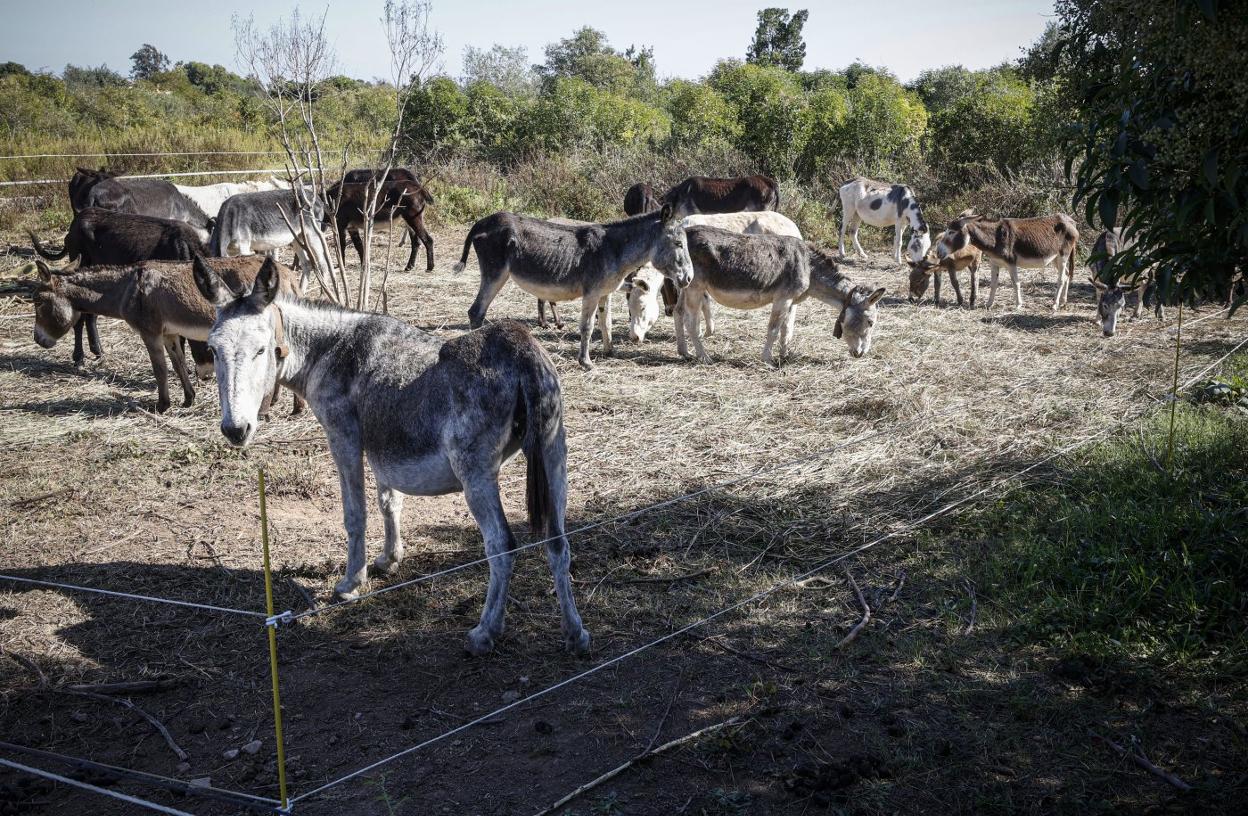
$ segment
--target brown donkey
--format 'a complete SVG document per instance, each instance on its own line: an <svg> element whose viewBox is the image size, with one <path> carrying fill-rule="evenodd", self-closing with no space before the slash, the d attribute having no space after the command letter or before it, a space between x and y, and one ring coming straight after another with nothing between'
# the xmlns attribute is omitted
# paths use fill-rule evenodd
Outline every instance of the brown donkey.
<svg viewBox="0 0 1248 816"><path fill-rule="evenodd" d="M157 413L169 408L167 354L183 387L185 408L193 404L194 390L179 343L179 337L205 342L216 318L215 308L202 297L195 284L191 262L145 262L123 265L89 267L72 274L54 274L46 264L37 260L41 280L34 294L35 314L34 339L41 347L50 348L74 326L81 314L87 313L122 319L144 340L158 386ZM262 267L271 264L280 280L280 292L296 294L297 277L289 270L270 258L247 256L214 260L214 266L236 291L250 289ZM295 412L302 410L303 401L296 398Z"/></svg>

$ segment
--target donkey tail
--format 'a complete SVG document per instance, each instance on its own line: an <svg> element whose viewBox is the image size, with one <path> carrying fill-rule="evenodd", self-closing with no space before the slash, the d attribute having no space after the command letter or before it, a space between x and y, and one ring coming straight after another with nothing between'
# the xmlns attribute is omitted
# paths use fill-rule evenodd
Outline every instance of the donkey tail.
<svg viewBox="0 0 1248 816"><path fill-rule="evenodd" d="M486 219L481 219L473 225L465 239L460 261L455 264L452 268L453 273L460 274L465 270L469 252L472 247L472 243L475 237L483 230Z"/></svg>
<svg viewBox="0 0 1248 816"><path fill-rule="evenodd" d="M59 254L55 254L45 250L33 231L28 231L35 251L42 257L47 260L54 261L58 261L66 257L69 252L69 242L67 238L63 247Z"/></svg>
<svg viewBox="0 0 1248 816"><path fill-rule="evenodd" d="M524 434L521 445L527 463L526 502L530 528L534 535L544 538L562 534L566 497L566 443L562 415L562 401L557 375L545 353L525 333L538 355L532 355L518 398L517 409L523 411Z"/></svg>

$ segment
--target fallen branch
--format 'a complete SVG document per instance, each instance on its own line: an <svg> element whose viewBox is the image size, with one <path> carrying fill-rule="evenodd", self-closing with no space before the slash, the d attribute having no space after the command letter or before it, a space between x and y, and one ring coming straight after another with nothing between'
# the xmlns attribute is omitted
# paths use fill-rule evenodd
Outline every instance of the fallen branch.
<svg viewBox="0 0 1248 816"><path fill-rule="evenodd" d="M621 765L582 785L553 804L533 815L536 816L547 816L555 812L588 791L618 776L638 763L672 749L694 741L709 734L740 723L740 717L733 717L725 721L707 727L670 741L651 750L644 751Z"/></svg>
<svg viewBox="0 0 1248 816"><path fill-rule="evenodd" d="M66 690L65 693L91 698L103 701L121 704L138 714L145 719L157 730L180 761L185 761L190 757L173 739L169 731L160 720L128 700L122 698L109 696L93 692Z"/></svg>
<svg viewBox="0 0 1248 816"><path fill-rule="evenodd" d="M846 569L846 575L863 609L863 616L859 622L850 630L848 634L832 647L839 650L854 640L866 626L871 618L871 611L859 586L850 572Z"/></svg>
<svg viewBox="0 0 1248 816"><path fill-rule="evenodd" d="M1092 739L1103 743L1123 757L1129 759L1140 767L1178 789L1185 791L1191 790L1191 786L1176 775L1157 766L1137 751L1131 751L1109 739L1092 732L1088 732Z"/></svg>
<svg viewBox="0 0 1248 816"><path fill-rule="evenodd" d="M175 679L162 679L158 680L147 680L110 683L69 685L66 689L73 692L82 693L93 693L98 695L124 693L129 694L149 693L173 689L181 685L182 681Z"/></svg>

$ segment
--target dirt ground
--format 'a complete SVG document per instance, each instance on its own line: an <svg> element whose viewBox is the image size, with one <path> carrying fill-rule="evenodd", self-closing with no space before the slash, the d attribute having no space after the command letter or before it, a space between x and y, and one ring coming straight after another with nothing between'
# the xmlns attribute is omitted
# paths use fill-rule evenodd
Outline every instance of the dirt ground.
<svg viewBox="0 0 1248 816"><path fill-rule="evenodd" d="M1026 308L1015 312L1005 290L992 311L906 304L903 273L879 253L845 267L855 281L889 286L870 355L855 361L832 335L833 310L813 302L799 311L796 354L779 370L759 361L767 314L717 309L711 366L680 361L666 319L642 346L623 341L587 375L577 367L574 304L564 305L565 330L536 328L534 299L509 285L489 314L524 319L554 357L563 384L569 445L570 527L608 519L825 448L835 453L572 536L577 599L595 642L589 658L564 655L545 559L533 549L518 556L507 630L493 655L472 659L462 646L484 597L484 568L474 567L279 629L280 669L291 792L295 795L438 735L700 619L893 529L901 534L845 562L873 615L853 642L837 647L863 614L842 565L295 805L295 814L533 814L648 748L736 717L737 723L655 757L588 791L559 812L583 814L1018 813L1227 812L1246 775L1225 699L1170 701L1149 688L1076 682L974 618L975 603L951 565L958 536L914 536L906 525L999 478L1139 412L1166 390L1173 360L1173 321L1131 320L1113 340L1099 336L1091 286L1076 282L1068 308L1051 314L1054 273L1024 272ZM285 402L248 452L230 450L221 437L215 383L201 383L195 406L153 416L154 383L142 344L120 322L100 321L107 357L75 370L68 341L47 352L33 344L29 303L0 298L0 571L14 575L252 610L264 609L255 471L267 469L278 608L298 611L327 600L345 560L336 472L315 419L288 417ZM270 797L277 795L266 635L258 620L0 581L0 733L6 741ZM391 274L391 314L446 338L463 331L478 279L475 264L453 276L464 230L438 233L436 271ZM403 512L408 558L391 584L480 557L480 539L460 496L409 499ZM132 813L132 806L0 772L0 814ZM1181 366L1193 374L1245 336L1245 318L1227 319L1188 315ZM1186 797L1088 738L1088 730L1138 736L1155 762L1198 786ZM96 776L88 779L201 815L241 810ZM524 464L517 458L503 472L504 502L523 542ZM85 696L69 687L155 679L169 681L150 693ZM124 699L161 722L188 757L184 765L154 727ZM380 518L370 507L370 545L380 546ZM4 756L64 772L63 766L6 752Z"/></svg>

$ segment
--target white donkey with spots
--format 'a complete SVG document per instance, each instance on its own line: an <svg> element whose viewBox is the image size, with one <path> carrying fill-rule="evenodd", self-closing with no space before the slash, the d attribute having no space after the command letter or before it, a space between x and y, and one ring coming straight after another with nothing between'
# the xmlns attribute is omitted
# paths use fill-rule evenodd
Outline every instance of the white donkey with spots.
<svg viewBox="0 0 1248 816"><path fill-rule="evenodd" d="M846 257L845 244L846 231L851 231L853 244L860 256L866 258L867 254L859 242L858 231L861 223L881 228L895 227L895 235L893 255L896 262L902 263L901 250L903 234L908 225L912 233L906 247L909 259L917 263L925 256L931 245L931 236L918 199L908 186L876 181L863 177L856 177L839 187L839 195L842 206L842 219L840 231L839 250L842 257Z"/></svg>

